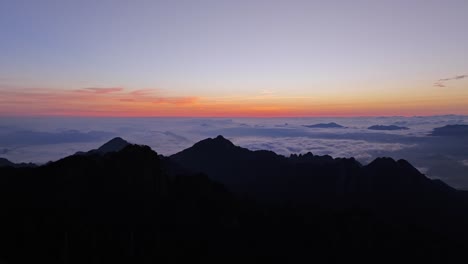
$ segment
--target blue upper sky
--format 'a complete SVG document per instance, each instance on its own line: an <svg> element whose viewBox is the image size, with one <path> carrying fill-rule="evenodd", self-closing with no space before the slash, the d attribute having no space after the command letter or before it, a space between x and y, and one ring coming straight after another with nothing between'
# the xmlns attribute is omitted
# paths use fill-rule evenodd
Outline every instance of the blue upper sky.
<svg viewBox="0 0 468 264"><path fill-rule="evenodd" d="M435 110L427 114L444 112L468 114L468 107L462 107L468 100L467 78L442 81L441 86L449 86L441 95L436 82L468 74L468 0L429 1L409 0L378 1L370 0L346 1L192 1L122 1L118 0L102 1L0 0L0 90L13 101L19 95L10 93L14 89L32 88L70 90L94 87L100 88L121 87L128 89L157 89L163 96L199 98L198 104L212 106L218 103L227 109L238 102L249 100L256 104L265 103L264 109L292 109L292 98L300 98L300 109L313 113L313 107L326 103L337 106L336 113L347 113L345 101L361 107L364 112L378 110L371 102L379 102L387 107L382 113L390 113L399 98L411 98L420 108L407 107L406 112L416 114L428 108Z"/></svg>

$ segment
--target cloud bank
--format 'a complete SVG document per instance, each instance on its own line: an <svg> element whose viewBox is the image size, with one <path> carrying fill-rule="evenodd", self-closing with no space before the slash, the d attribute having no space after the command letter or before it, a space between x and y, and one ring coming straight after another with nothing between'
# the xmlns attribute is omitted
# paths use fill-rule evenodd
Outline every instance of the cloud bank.
<svg viewBox="0 0 468 264"><path fill-rule="evenodd" d="M0 156L16 162L37 162L41 163L61 158L79 151L86 151L98 147L115 136L120 136L133 143L148 145L160 154L170 155L182 150L205 138L223 135L238 145L254 150L267 149L286 156L293 154L311 152L317 155L330 155L334 157L355 157L364 165L377 157L388 156L397 159L406 159L430 177L441 179L454 187L468 189L468 167L466 162L468 158L468 139L463 140L458 137L436 137L430 135L434 128L454 124L468 124L468 117L464 116L447 115L430 117L321 118L60 118L0 118ZM372 125L393 125L405 125L409 130L385 131L373 131L366 129ZM308 124L335 122L347 127L342 129L329 129L325 128L309 129L303 126Z"/></svg>

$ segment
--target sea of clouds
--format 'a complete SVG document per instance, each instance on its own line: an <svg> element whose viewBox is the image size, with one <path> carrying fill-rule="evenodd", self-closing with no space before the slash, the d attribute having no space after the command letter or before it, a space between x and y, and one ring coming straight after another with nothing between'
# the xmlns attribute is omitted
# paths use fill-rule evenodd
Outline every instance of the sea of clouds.
<svg viewBox="0 0 468 264"><path fill-rule="evenodd" d="M372 117L350 118L61 118L57 117L37 118L0 118L0 157L6 158L14 162L32 162L40 164L59 159L77 152L96 148L114 137L119 136L132 143L148 145L159 154L170 155L178 152L205 138L223 135L237 145L254 150L266 149L288 157L290 154L311 152L317 155L330 155L334 157L354 157L365 165L377 157L388 156L397 159L406 159L429 177L441 179L455 188L468 189L468 137L437 137L429 135L434 128L452 124L468 124L468 116L449 115L429 117ZM408 130L386 131L378 131L366 129L373 125L395 125L408 127ZM304 125L334 122L347 128L309 128Z"/></svg>

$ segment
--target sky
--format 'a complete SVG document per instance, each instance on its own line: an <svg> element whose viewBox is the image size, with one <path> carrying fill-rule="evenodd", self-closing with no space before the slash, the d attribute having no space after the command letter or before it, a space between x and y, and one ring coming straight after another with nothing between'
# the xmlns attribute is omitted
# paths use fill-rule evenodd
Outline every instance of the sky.
<svg viewBox="0 0 468 264"><path fill-rule="evenodd" d="M468 114L468 0L429 0L283 1L242 0L234 1L184 1L104 0L100 1L0 0L0 116L28 116L141 117L158 116L203 117L381 116L412 116L417 115Z"/></svg>

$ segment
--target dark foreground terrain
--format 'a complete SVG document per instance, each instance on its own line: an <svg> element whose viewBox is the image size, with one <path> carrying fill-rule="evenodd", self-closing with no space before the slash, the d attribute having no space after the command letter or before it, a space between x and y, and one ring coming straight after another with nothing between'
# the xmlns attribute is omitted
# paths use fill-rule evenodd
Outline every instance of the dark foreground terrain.
<svg viewBox="0 0 468 264"><path fill-rule="evenodd" d="M465 192L456 190L439 181L427 178L406 161L380 158L365 166L352 159L334 159L328 156L298 155L284 157L269 151L252 151L236 146L221 136L213 139L206 139L185 150L170 157L162 157L146 146L130 145L118 137L96 150L71 156L39 167L0 167L0 260L9 263L179 263L183 261L200 262L233 263L256 261L282 261L287 263L366 262L433 262L446 263L465 258L468 247L468 196Z"/></svg>

